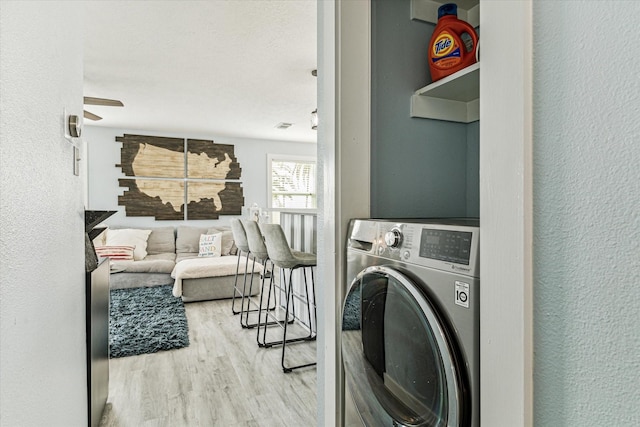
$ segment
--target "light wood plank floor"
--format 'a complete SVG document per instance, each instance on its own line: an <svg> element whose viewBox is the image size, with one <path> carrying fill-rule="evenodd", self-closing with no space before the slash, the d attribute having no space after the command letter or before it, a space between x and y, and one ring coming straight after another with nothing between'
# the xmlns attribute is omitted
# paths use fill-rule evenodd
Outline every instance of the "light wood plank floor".
<svg viewBox="0 0 640 427"><path fill-rule="evenodd" d="M101 426L106 427L172 426L278 426L316 426L316 367L304 368L285 375L280 367L281 347L265 349L257 346L255 329L241 329L238 316L231 315L230 300L185 303L189 329L190 347L144 355L111 359L109 395ZM315 360L316 342L303 342L287 346L287 358L291 365ZM271 327L275 339L277 327Z"/></svg>

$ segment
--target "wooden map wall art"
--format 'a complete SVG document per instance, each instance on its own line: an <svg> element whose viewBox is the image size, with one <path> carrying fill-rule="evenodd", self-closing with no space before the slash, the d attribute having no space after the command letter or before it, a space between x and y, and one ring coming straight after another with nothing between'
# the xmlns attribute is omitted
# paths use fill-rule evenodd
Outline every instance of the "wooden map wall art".
<svg viewBox="0 0 640 427"><path fill-rule="evenodd" d="M156 220L195 220L218 219L220 215L240 215L244 200L241 183L229 180L240 180L241 169L234 154L234 145L216 144L210 140L201 140L125 134L121 137L116 137L116 141L122 143L121 154L121 164L117 165L128 178L119 179L119 186L127 189L118 199L118 205L125 207L126 216L154 216Z"/></svg>

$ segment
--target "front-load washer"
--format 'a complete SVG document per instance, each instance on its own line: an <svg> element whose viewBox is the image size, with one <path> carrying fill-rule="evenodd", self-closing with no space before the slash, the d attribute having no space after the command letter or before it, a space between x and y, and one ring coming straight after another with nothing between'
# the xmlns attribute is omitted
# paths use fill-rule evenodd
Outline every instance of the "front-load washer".
<svg viewBox="0 0 640 427"><path fill-rule="evenodd" d="M472 219L413 220L387 220L357 219L350 222L347 246L347 291L343 308L341 331L341 344L347 394L345 398L346 412L356 413L365 426L479 427L479 221Z"/></svg>

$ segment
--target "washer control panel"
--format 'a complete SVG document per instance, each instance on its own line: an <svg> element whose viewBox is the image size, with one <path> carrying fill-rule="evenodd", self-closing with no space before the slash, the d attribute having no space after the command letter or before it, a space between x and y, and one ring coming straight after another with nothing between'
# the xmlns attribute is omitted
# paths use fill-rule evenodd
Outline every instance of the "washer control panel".
<svg viewBox="0 0 640 427"><path fill-rule="evenodd" d="M423 228L421 232L419 256L421 257L468 265L470 261L470 252L473 232L467 231L446 230L427 228Z"/></svg>
<svg viewBox="0 0 640 427"><path fill-rule="evenodd" d="M391 220L352 220L352 230L368 230L372 253L380 257L447 271L452 271L474 277L479 277L479 221L471 219L445 219L441 220L414 220L402 222ZM361 232L350 235L349 247L353 247L351 241L357 237L361 238Z"/></svg>

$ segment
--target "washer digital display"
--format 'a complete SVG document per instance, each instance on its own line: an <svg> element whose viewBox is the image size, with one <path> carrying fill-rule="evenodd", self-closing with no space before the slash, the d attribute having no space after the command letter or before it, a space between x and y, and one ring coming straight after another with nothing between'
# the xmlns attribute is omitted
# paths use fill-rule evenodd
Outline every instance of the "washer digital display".
<svg viewBox="0 0 640 427"><path fill-rule="evenodd" d="M469 265L472 235L471 232L452 231L423 228L421 234L419 256L423 258L427 258L460 264Z"/></svg>

